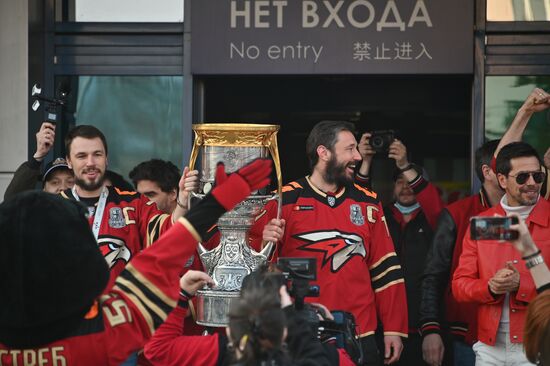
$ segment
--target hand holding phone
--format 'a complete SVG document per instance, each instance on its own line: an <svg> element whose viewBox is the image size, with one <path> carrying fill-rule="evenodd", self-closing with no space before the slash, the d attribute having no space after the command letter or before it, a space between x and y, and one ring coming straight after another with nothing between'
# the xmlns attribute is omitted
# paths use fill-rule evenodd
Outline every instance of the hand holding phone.
<svg viewBox="0 0 550 366"><path fill-rule="evenodd" d="M512 241L512 243L516 249L520 252L521 256L524 257L529 256L535 254L539 250L537 246L530 235L529 230L527 226L523 220L519 219L519 215L518 217L515 213L514 216L518 219L518 223L511 226L511 229L518 232L518 239Z"/></svg>

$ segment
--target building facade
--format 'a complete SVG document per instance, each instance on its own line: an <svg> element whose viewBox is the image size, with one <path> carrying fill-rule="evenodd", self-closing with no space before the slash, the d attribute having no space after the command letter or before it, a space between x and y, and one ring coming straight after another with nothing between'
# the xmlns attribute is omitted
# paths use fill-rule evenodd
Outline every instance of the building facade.
<svg viewBox="0 0 550 366"><path fill-rule="evenodd" d="M58 139L49 160L65 153L61 140L66 130L76 124L93 124L104 130L110 145L110 168L126 176L134 165L155 156L183 166L188 161L192 142L191 124L206 122L280 123L279 145L285 181L301 176L308 169L303 144L311 126L322 119L343 119L355 122L359 131L392 130L409 148L412 160L424 166L448 201L475 190L479 183L473 178L472 153L485 139L499 138L533 87L550 88L550 1L546 0L285 0L167 0L138 4L130 1L48 0L3 0L0 5L0 38L3 51L0 55L0 130L2 138L0 161L0 194L18 165L34 153L36 131L49 113L46 102L33 112L32 85L40 83L43 96L55 97L68 92L66 106L58 111ZM525 136L543 154L550 143L550 118L545 113L535 117ZM390 194L383 183L392 171L385 159L375 159L375 180L383 196Z"/></svg>

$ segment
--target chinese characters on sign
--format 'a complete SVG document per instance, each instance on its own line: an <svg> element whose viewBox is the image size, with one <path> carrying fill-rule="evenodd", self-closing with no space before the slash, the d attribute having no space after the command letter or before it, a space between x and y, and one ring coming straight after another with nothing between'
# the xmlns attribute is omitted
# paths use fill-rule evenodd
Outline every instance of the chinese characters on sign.
<svg viewBox="0 0 550 366"><path fill-rule="evenodd" d="M418 60L424 57L430 60L433 59L426 46L423 42L411 42L407 41L399 42L394 42L393 47L387 46L385 42L376 43L372 43L368 41L357 42L353 43L353 59L357 61L382 60L403 60L407 61Z"/></svg>
<svg viewBox="0 0 550 366"><path fill-rule="evenodd" d="M191 72L196 75L225 74L431 74L451 73L464 74L473 72L473 38L474 0L197 0L191 0L191 45Z"/></svg>

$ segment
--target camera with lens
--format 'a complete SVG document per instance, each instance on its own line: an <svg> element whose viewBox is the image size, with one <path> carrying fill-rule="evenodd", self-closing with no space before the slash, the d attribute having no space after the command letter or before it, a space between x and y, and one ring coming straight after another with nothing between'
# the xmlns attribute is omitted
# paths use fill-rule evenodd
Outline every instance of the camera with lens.
<svg viewBox="0 0 550 366"><path fill-rule="evenodd" d="M31 95L33 102L31 109L36 112L41 105L41 102L44 102L44 109L46 113L46 121L55 124L57 123L58 115L61 111L62 108L66 105L68 96L70 91L66 83L62 83L56 92L56 98L48 97L42 95L42 88L39 84L35 84L32 89Z"/></svg>
<svg viewBox="0 0 550 366"><path fill-rule="evenodd" d="M395 139L394 135L394 130L383 130L379 131L373 131L369 139L369 143L372 147L377 153L383 153L388 152L390 146Z"/></svg>
<svg viewBox="0 0 550 366"><path fill-rule="evenodd" d="M319 286L310 286L310 281L315 281L317 277L316 262L316 258L278 258L277 263L277 267L282 273L282 284L286 285L290 296L294 298L296 310L302 310L305 305L304 301L305 297L319 297Z"/></svg>
<svg viewBox="0 0 550 366"><path fill-rule="evenodd" d="M335 320L330 320L326 319L325 314L320 313L312 306L304 302L305 297L319 297L320 289L318 285L310 285L310 281L317 280L316 258L278 258L276 266L282 272L281 277L281 285L286 285L290 296L294 297L294 304L299 316L306 320L312 329L313 333L318 335L321 342L325 342L334 341L335 347L345 349L355 363L361 364L363 359L363 355L360 341L356 333L356 326L354 317L351 313L343 311L331 311Z"/></svg>

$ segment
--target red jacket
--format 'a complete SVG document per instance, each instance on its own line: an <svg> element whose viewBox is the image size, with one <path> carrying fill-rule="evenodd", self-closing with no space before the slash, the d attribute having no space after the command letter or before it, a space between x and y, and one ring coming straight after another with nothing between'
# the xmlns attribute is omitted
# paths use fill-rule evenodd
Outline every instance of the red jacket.
<svg viewBox="0 0 550 366"><path fill-rule="evenodd" d="M512 261L520 273L520 285L518 291L510 294L510 340L514 343L523 343L523 330L528 303L536 296L536 288L529 272L521 260L521 256L509 242L489 241L473 241L468 234L464 238L462 255L453 277L452 288L456 299L461 302L475 302L479 303L477 315L478 321L478 340L489 345L494 345L502 311L504 295L493 297L489 291L488 284L489 279L500 269L504 267L507 261ZM541 198L527 218L526 223L533 238L546 260L550 260L550 203L546 200ZM507 215L500 204L495 207L483 212L481 216Z"/></svg>

